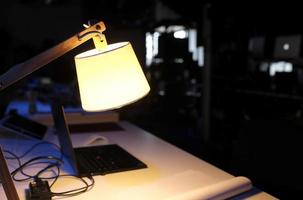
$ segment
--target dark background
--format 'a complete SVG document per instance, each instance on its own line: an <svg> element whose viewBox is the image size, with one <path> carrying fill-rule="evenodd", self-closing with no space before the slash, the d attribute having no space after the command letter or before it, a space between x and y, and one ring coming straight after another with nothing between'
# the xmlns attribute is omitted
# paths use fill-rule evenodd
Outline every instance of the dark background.
<svg viewBox="0 0 303 200"><path fill-rule="evenodd" d="M108 28L105 33L109 43L127 40L131 42L151 85L151 93L141 101L118 110L122 119L131 121L154 134L205 160L234 175L241 175L249 177L255 186L279 198L288 199L303 194L301 154L303 146L302 133L302 83L303 77L301 55L286 61L293 62L294 70L290 73L280 73L273 77L259 71L258 67L262 61L270 62L278 61L273 52L276 36L287 35L302 35L303 29L301 17L302 6L288 3L268 3L252 1L246 1L242 3L222 3L188 0L184 2L169 1L83 0L7 0L1 2L0 13L0 74L11 66L23 61L82 30L81 25L91 19L103 20ZM183 44L163 39L159 57L163 58L163 64L145 67L145 33L154 31L156 26L180 24L198 29L198 44L204 46L209 58L204 67L198 67L196 62L189 60ZM72 94L67 91L66 102L79 107L79 99L77 95L74 66L72 57L77 53L92 46L88 43L68 53L37 72L34 77L50 77L56 85L64 84L72 88ZM24 89L32 88L33 78L22 82L17 86L18 90L12 89L7 93L16 95L16 98L25 97ZM265 40L265 45L259 53L249 48L249 39L262 36ZM157 90L160 83L157 74L161 74L161 82L167 85L166 96L159 95ZM39 88L41 100L46 101L51 91L48 87ZM170 62L174 55L182 56L186 60L182 65ZM203 106L205 101L205 88L210 89L209 111ZM193 87L198 88L198 96L189 96L184 94ZM188 86L191 80L183 76L186 70L196 81L195 86ZM205 129L205 116L209 116L209 130ZM206 67L212 69L208 80L205 76ZM1 104L5 103L6 94L1 94ZM212 25L207 29L207 23Z"/></svg>

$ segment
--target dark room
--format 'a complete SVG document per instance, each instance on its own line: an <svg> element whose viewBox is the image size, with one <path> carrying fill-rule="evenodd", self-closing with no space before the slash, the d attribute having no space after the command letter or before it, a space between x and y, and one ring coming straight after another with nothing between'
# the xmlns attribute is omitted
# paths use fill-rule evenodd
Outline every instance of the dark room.
<svg viewBox="0 0 303 200"><path fill-rule="evenodd" d="M3 0L0 9L0 199L14 200L83 199L136 199L156 200L249 199L253 200L296 199L303 195L303 185L300 180L303 174L300 156L303 151L303 54L301 15L303 5L289 3L267 3L254 1L236 2L201 1L189 0L185 2L157 0L133 1L117 0Z"/></svg>

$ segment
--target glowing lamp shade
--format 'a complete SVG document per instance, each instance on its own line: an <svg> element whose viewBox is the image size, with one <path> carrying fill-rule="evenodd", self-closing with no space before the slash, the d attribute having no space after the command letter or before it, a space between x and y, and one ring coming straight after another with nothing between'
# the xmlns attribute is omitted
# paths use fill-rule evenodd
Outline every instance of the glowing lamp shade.
<svg viewBox="0 0 303 200"><path fill-rule="evenodd" d="M77 55L75 58L76 69L79 87L81 102L83 109L87 111L103 111L118 108L133 102L145 96L149 92L150 88L148 83L139 63L131 45L129 42L122 42L108 45L103 49L93 49Z"/></svg>

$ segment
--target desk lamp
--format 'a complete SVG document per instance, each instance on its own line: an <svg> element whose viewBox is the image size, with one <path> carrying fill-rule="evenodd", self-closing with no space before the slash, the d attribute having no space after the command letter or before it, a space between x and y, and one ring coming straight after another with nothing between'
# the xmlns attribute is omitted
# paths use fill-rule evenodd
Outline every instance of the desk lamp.
<svg viewBox="0 0 303 200"><path fill-rule="evenodd" d="M95 49L90 50L75 56L76 69L80 94L81 104L84 110L89 111L103 111L118 108L131 103L143 97L149 92L150 88L138 61L130 43L124 42L107 45L105 36L102 34L106 27L102 21L93 25L88 26L85 30L38 55L20 64L16 65L0 76L0 92L25 77L76 47L90 39L94 39ZM68 133L68 129L65 122L63 106L59 110L59 105L53 106L56 102L52 102L52 111L56 128L64 133ZM64 145L63 152L71 161L75 161L75 155L73 154L71 141L67 135L59 134L59 139L61 146ZM9 194L10 190L5 190L9 199L19 199ZM74 162L70 163L75 166Z"/></svg>
<svg viewBox="0 0 303 200"><path fill-rule="evenodd" d="M94 40L95 49L87 51L75 56L75 61L82 108L86 111L103 111L118 108L131 103L143 97L149 92L150 88L143 72L130 43L128 42L123 42L107 45L106 39L103 33L106 29L103 22L99 22L95 24L86 26L86 29L36 56L22 63L16 65L0 76L0 92L6 88L37 70L90 39Z"/></svg>

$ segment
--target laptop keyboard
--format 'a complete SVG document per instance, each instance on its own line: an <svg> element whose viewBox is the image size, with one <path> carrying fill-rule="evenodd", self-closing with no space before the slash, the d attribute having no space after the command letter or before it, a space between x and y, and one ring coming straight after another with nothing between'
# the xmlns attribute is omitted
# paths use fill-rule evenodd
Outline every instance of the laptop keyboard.
<svg viewBox="0 0 303 200"><path fill-rule="evenodd" d="M75 148L75 152L76 156L78 170L80 176L95 175L104 175L106 174L120 172L144 168L148 167L144 163L136 158L128 152L119 146L115 144L106 145L94 146Z"/></svg>

